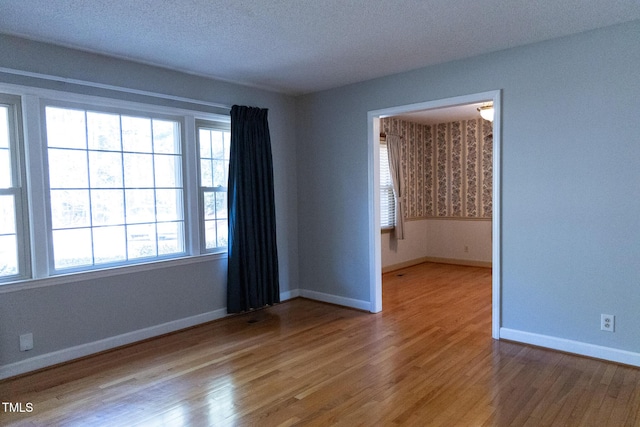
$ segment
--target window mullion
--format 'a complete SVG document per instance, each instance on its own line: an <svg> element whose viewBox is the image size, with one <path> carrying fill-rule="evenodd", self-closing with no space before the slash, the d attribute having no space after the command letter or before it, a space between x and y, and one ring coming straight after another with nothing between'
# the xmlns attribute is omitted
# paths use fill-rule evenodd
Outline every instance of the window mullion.
<svg viewBox="0 0 640 427"><path fill-rule="evenodd" d="M90 159L90 152L91 150L89 136L89 121L87 111L84 112L85 120L85 140L87 145L86 148L86 160L88 176L87 177L88 183L87 190L89 199L88 210L89 210L88 215L89 227L91 246L91 255L92 265L95 265L95 249L93 221L93 217L92 196L93 192L92 179L92 173Z"/></svg>
<svg viewBox="0 0 640 427"><path fill-rule="evenodd" d="M52 246L52 237L48 225L47 206L49 202L49 195L45 185L48 168L46 164L46 142L44 126L44 106L41 107L39 97L32 95L24 95L22 99L23 121L25 132L25 140L30 142L25 147L25 154L27 178L29 214L31 250L31 274L33 278L43 278L49 275L52 262L51 250Z"/></svg>
<svg viewBox="0 0 640 427"><path fill-rule="evenodd" d="M125 260L129 261L129 250L127 242L126 209L126 204L125 189L127 185L126 179L125 160L125 153L123 135L123 129L122 116L119 117L120 127L120 131L119 135L120 139L120 147L121 163L122 167L121 170L121 176L122 184L120 190L121 190L124 213L122 224L121 224L124 230L125 235L124 236L125 240L124 255Z"/></svg>
<svg viewBox="0 0 640 427"><path fill-rule="evenodd" d="M159 255L158 234L158 214L157 197L157 193L158 189L156 183L156 162L157 158L155 137L153 128L154 122L153 118L150 122L151 129L152 151L152 173L153 189L154 211L154 220L153 227L155 231L155 253L157 257Z"/></svg>
<svg viewBox="0 0 640 427"><path fill-rule="evenodd" d="M184 216L186 237L185 248L188 254L194 255L200 253L201 243L201 234L200 223L204 221L201 217L199 200L201 196L199 191L198 162L199 155L198 150L199 145L196 140L196 125L194 116L185 116L184 126L183 163L183 189L185 212Z"/></svg>

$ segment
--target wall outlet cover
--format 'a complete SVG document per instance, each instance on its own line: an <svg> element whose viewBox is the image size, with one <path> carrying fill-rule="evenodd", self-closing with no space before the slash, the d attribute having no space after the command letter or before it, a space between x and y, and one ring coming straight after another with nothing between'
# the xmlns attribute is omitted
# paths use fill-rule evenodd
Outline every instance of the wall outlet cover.
<svg viewBox="0 0 640 427"><path fill-rule="evenodd" d="M20 335L20 351L27 351L33 349L33 334L31 333L26 333L28 334L24 334Z"/></svg>

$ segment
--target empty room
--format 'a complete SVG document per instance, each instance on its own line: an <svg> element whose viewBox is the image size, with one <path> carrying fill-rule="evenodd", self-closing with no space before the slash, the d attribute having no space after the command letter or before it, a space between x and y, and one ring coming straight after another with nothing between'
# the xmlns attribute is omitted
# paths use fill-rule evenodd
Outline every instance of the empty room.
<svg viewBox="0 0 640 427"><path fill-rule="evenodd" d="M437 426L640 425L640 119L640 4L635 0L428 2L302 1L188 2L7 0L0 7L0 425L176 425L402 425ZM422 121L420 115L449 109L459 114Z"/></svg>

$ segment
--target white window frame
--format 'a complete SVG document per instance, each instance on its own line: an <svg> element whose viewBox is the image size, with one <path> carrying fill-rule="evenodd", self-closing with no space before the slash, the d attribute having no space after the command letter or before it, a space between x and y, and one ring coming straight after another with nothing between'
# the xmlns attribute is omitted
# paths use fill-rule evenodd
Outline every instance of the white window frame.
<svg viewBox="0 0 640 427"><path fill-rule="evenodd" d="M49 270L51 274L67 273L75 271L83 271L134 264L151 261L181 257L187 255L189 234L187 232L186 204L184 194L184 182L186 178L184 173L185 165L184 153L185 139L184 131L185 125L183 117L137 110L100 106L48 100L43 100L41 104L41 111L43 143L44 175L46 192L45 194L47 210L47 232L49 251ZM165 255L157 254L149 257L128 259L121 261L98 263L94 260L91 264L74 267L56 268L55 263L55 258L53 234L51 188L49 180L49 167L48 154L50 148L57 149L53 147L49 147L47 137L46 111L48 107L76 110L88 113L101 113L142 118L154 120L167 120L178 124L179 128L177 135L180 139L180 145L179 156L181 169L179 173L180 185L176 188L182 191L182 200L180 205L182 220L182 230L178 230L178 236L182 238L182 250ZM90 225L82 228L92 230L101 228L92 224L89 218ZM102 189L88 184L88 192ZM162 221L156 220L145 224L153 224L155 229ZM124 181L121 190L125 192L134 188L125 187ZM120 151L113 152L123 155L127 152L121 147ZM96 247L92 242L92 258L93 260ZM87 155L93 151L88 147L80 151L86 151ZM155 237L156 251L160 237ZM153 191L163 188L154 185ZM123 226L127 227L132 225L125 222ZM123 162L122 164L122 173L125 174ZM91 215L92 206L91 201L89 205Z"/></svg>
<svg viewBox="0 0 640 427"><path fill-rule="evenodd" d="M199 196L199 211L201 216L200 227L200 231L201 253L219 253L227 251L228 246L218 246L207 249L206 230L205 199L205 194L210 193L217 193L221 192L228 193L228 189L227 185L215 187L203 186L201 180L202 175L201 164L201 153L200 128L226 132L230 132L230 121L196 120L196 134L198 157L198 174ZM228 158L227 161L227 182L228 180ZM227 222L228 220L228 212L227 214Z"/></svg>
<svg viewBox="0 0 640 427"><path fill-rule="evenodd" d="M0 104L8 108L8 127L9 159L12 173L11 179L12 183L10 188L0 188L0 195L8 195L14 198L14 215L16 239L17 273L0 277L0 285L7 282L27 279L31 277L30 249L27 186L25 163L23 126L22 117L22 105L20 97L10 94L0 93Z"/></svg>
<svg viewBox="0 0 640 427"><path fill-rule="evenodd" d="M228 107L216 104L148 92L140 93L125 88L113 87L106 88L120 93L112 98L5 83L0 83L0 93L20 101L22 107L16 110L22 117L22 126L16 127L25 138L21 146L24 161L23 178L24 187L20 209L24 218L24 257L25 275L0 281L0 294L14 291L95 279L150 270L155 268L188 265L226 257L226 251L206 253L201 250L200 223L202 219L199 210L198 162L199 156L197 151L195 121L200 120L219 122L230 122L230 118L226 111ZM47 218L48 194L45 179L48 174L45 168L47 147L43 111L47 102L59 105L66 103L82 105L98 111L106 109L128 112L180 117L182 121L183 171L185 251L182 255L159 259L153 258L120 265L100 265L93 269L65 270L58 272L52 269L53 259L50 246L49 223ZM174 101L186 103L197 108L166 106ZM126 100L129 95L150 97L142 102ZM219 113L208 111L213 109L226 112ZM93 86L88 82L84 86Z"/></svg>

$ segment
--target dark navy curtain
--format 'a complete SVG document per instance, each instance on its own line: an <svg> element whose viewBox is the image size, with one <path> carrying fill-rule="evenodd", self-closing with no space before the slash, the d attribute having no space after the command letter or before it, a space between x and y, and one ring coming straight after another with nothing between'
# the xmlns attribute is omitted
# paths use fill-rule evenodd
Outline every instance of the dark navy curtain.
<svg viewBox="0 0 640 427"><path fill-rule="evenodd" d="M231 110L231 140L229 164L228 198L229 232L228 257L227 309L229 313L237 313L259 308L279 302L279 288L273 174L271 146L267 117L267 109L239 106L233 106Z"/></svg>

